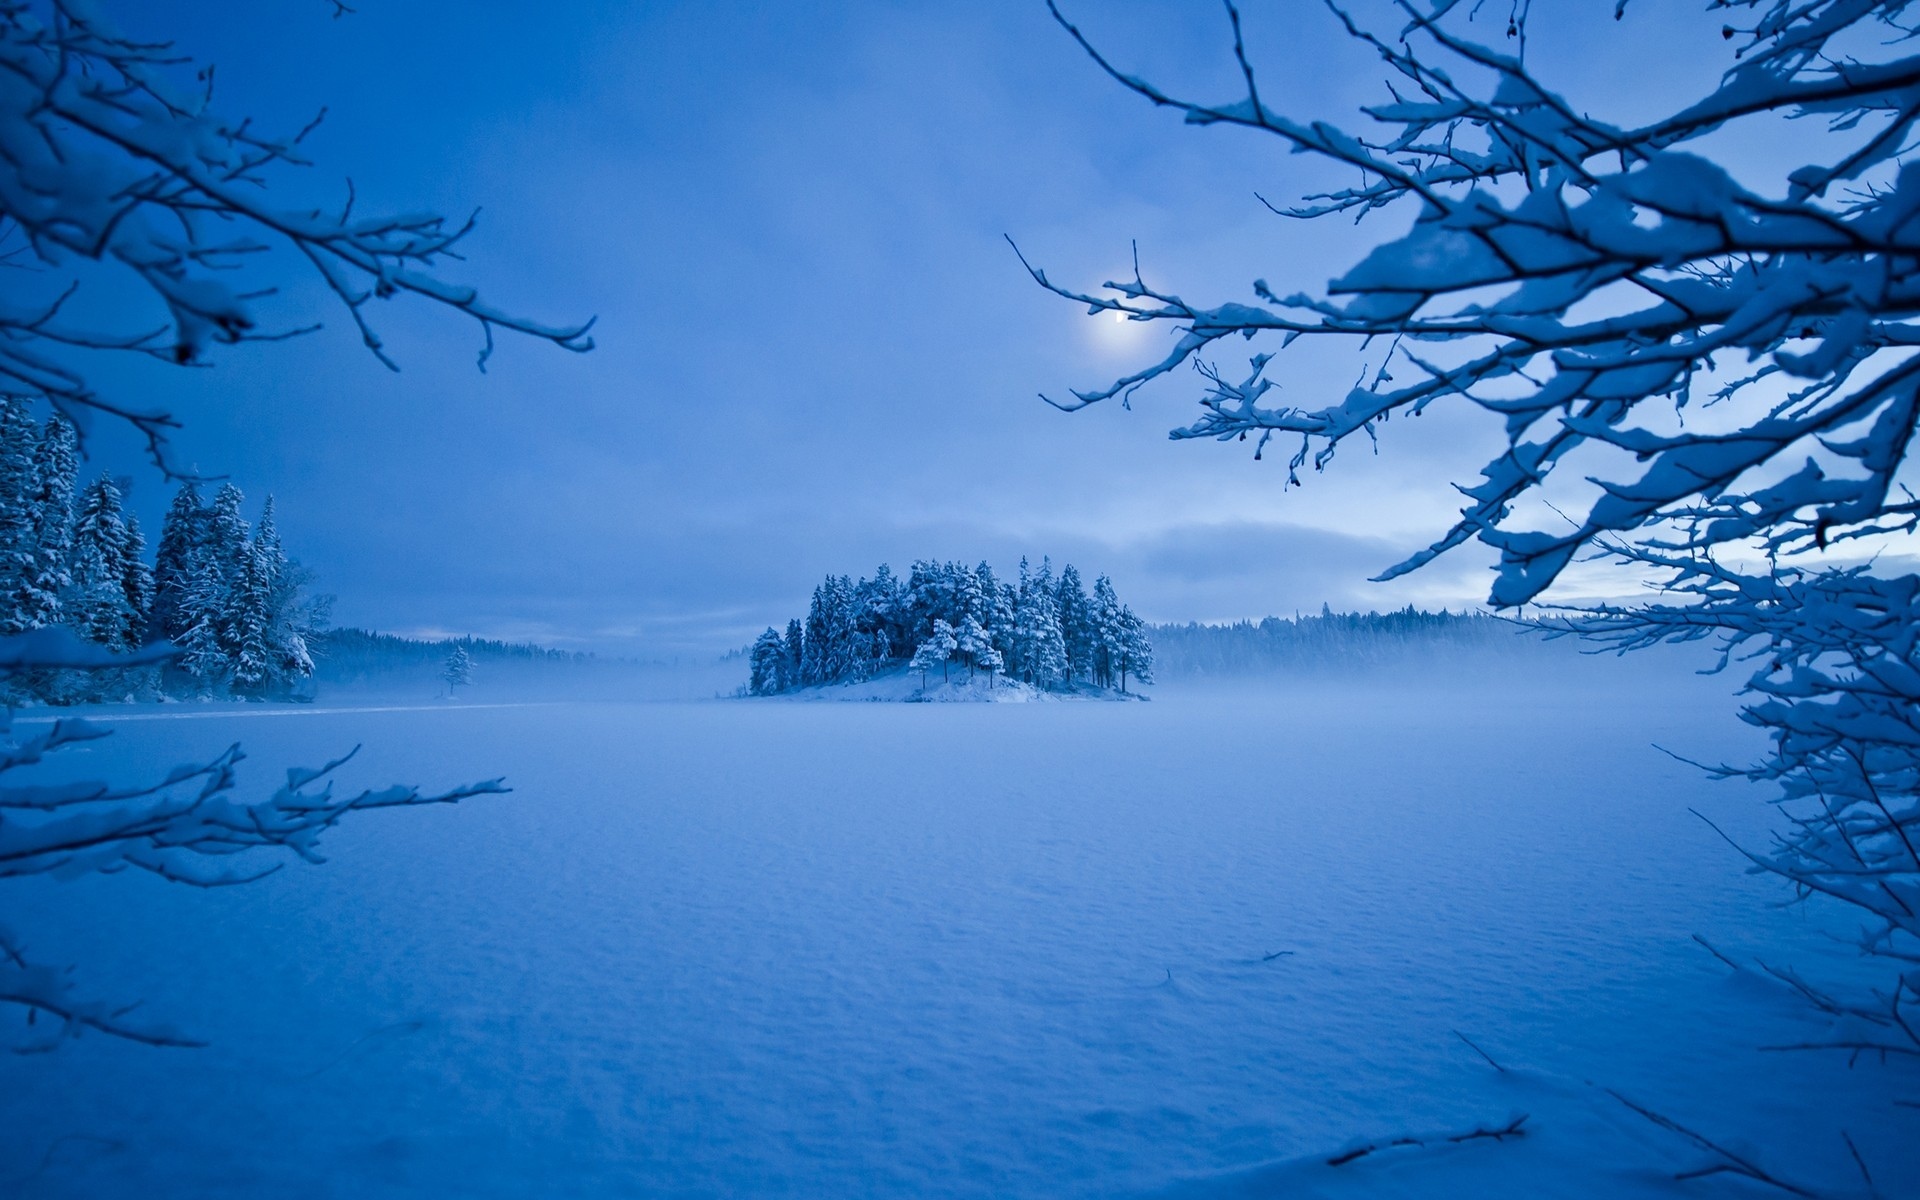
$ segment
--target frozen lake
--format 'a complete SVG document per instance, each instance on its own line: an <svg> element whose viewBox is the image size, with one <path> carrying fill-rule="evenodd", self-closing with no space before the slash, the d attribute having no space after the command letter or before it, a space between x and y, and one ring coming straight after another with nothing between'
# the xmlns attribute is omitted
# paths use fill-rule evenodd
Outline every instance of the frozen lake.
<svg viewBox="0 0 1920 1200"><path fill-rule="evenodd" d="M1755 745L1732 717L1727 684L1581 661L1523 687L1420 678L1210 691L1164 687L1155 703L938 706L732 702L413 708L135 721L74 765L151 768L245 741L252 786L365 741L347 782L439 785L504 774L517 792L448 808L368 815L328 835L331 864L213 893L132 877L8 885L0 910L42 960L77 962L94 991L135 999L214 1041L203 1051L158 1051L90 1035L50 1055L0 1061L0 1194L12 1196L508 1196L1755 1195L1737 1181L1670 1182L1699 1157L1588 1084L1609 1086L1813 1183L1861 1187L1839 1132L1851 1132L1888 1196L1917 1185L1913 1069L1756 1050L1820 1028L1783 989L1729 973L1690 937L1832 978L1853 967L1773 882L1752 878L1688 806L1757 841L1769 818L1759 789L1715 783L1650 746L1744 761ZM1357 1138L1462 1131L1529 1113L1524 1140L1384 1151L1338 1168L1322 1160ZM1454 1035L1457 1029L1510 1069L1498 1073Z"/></svg>

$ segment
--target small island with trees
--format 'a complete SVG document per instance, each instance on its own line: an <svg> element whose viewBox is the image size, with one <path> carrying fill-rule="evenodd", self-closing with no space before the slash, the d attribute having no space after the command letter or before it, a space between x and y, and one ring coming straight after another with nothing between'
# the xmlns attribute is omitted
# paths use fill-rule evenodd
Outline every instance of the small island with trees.
<svg viewBox="0 0 1920 1200"><path fill-rule="evenodd" d="M869 580L830 575L814 590L807 618L790 620L784 633L770 627L750 646L748 695L881 700L1019 700L1058 696L1140 699L1130 686L1152 682L1153 655L1145 624L1118 597L1108 576L1098 576L1090 596L1077 569L1067 564L1056 578L1049 558L1036 570L1022 557L1015 583L1001 582L985 561L972 569L959 562L915 561L905 582L883 563Z"/></svg>

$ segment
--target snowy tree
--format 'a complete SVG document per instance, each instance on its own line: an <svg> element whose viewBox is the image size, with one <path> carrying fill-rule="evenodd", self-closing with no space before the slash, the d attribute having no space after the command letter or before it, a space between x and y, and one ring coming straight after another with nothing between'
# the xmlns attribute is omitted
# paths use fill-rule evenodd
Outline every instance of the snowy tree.
<svg viewBox="0 0 1920 1200"><path fill-rule="evenodd" d="M131 513L126 513L124 521L126 551L123 566L122 586L128 609L135 615L136 623L130 632L129 649L143 644L148 640L155 589L153 572L145 560L146 543L137 518Z"/></svg>
<svg viewBox="0 0 1920 1200"><path fill-rule="evenodd" d="M226 653L229 685L234 694L258 698L268 692L277 680L278 655L273 644L273 583L266 560L250 542L242 546L238 561L228 579L220 616L221 626L219 641Z"/></svg>
<svg viewBox="0 0 1920 1200"><path fill-rule="evenodd" d="M128 579L138 552L121 506L121 494L110 477L104 474L83 491L73 531L68 595L63 603L67 624L88 641L117 651L137 648L143 617L129 592Z"/></svg>
<svg viewBox="0 0 1920 1200"><path fill-rule="evenodd" d="M985 656L993 649L991 640L984 626L975 616L968 614L952 631L955 640L958 657L968 665L970 679L975 670L981 667Z"/></svg>
<svg viewBox="0 0 1920 1200"><path fill-rule="evenodd" d="M523 333L578 352L592 348L587 324L554 326L513 316L440 275L471 226L424 213L385 215L355 210L352 196L331 212L273 186L280 171L303 165L305 131L283 137L213 107L212 74L171 45L121 36L94 4L74 0L20 0L0 7L0 228L17 239L13 257L35 268L15 273L0 312L0 394L60 413L62 437L89 411L137 429L163 473L180 478L167 436L177 423L166 414L123 402L88 383L90 364L129 353L180 366L207 363L215 346L253 339L276 339L316 326L294 310L267 311L277 297L299 297L267 276L277 261L303 262L348 315L370 353L395 365L369 318L370 301L406 296L463 314L479 326L483 368L499 329ZM83 783L61 791L0 784L0 877L142 868L171 879L207 885L243 883L261 874L234 857L249 849L282 850L316 863L318 835L352 812L450 801L503 789L489 782L434 795L399 787L344 796L309 790L340 766L290 772L286 787L255 803L235 799L235 749L198 766L176 769L160 784ZM18 561L34 555L34 603L59 591L47 543L18 541L7 499L15 431L11 415L0 419L0 631L1 672L124 669L142 656L117 656L35 623L13 606ZM53 1018L36 1028L38 1046L87 1028L159 1044L187 1044L191 1040L130 1015L132 1007L81 996L70 973L31 962L12 933L0 932L0 1002ZM0 777L105 731L64 721L0 755ZM187 569L166 582L173 600L191 599L201 573ZM119 314L120 326L93 324L98 314Z"/></svg>
<svg viewBox="0 0 1920 1200"><path fill-rule="evenodd" d="M1130 673L1136 683L1152 684L1153 650L1144 622L1129 608L1123 605L1120 610L1118 623L1119 631L1115 660L1119 673L1121 691L1126 692Z"/></svg>
<svg viewBox="0 0 1920 1200"><path fill-rule="evenodd" d="M1663 590L1652 604L1567 612L1556 627L1630 646L1707 636L1758 653L1745 718L1774 736L1773 753L1747 774L1784 785L1791 830L1755 865L1867 915L1862 949L1889 961L1895 981L1875 999L1831 1004L1868 1032L1844 1043L1920 1054L1920 1034L1901 1009L1919 1002L1920 892L1920 686L1912 653L1920 580L1875 553L1901 548L1920 526L1907 455L1920 419L1920 247L1907 217L1920 196L1920 171L1907 162L1920 118L1920 74L1901 2L1721 0L1706 14L1729 49L1723 72L1690 103L1644 124L1611 123L1568 101L1526 64L1527 26L1561 12L1515 5L1505 47L1486 46L1470 22L1480 6L1445 0L1400 5L1401 27L1377 29L1342 11L1341 27L1378 57L1399 86L1346 127L1277 112L1262 94L1241 12L1225 6L1238 93L1218 103L1180 99L1115 62L1048 1L1062 27L1116 83L1196 125L1237 127L1345 170L1354 181L1282 211L1303 220L1399 209L1413 217L1322 290L1294 291L1253 280L1253 302L1196 303L1136 272L1095 292L1034 280L1094 313L1171 326L1180 335L1164 358L1059 404L1070 410L1128 394L1190 362L1205 380L1200 417L1173 437L1292 442L1285 482L1327 467L1350 439L1382 440L1387 420L1447 404L1478 407L1498 422L1506 444L1469 487L1460 519L1382 577L1401 576L1474 539L1499 554L1493 605L1537 604L1580 553L1595 552ZM1278 404L1269 366L1301 339L1346 341L1383 356L1345 393ZM1735 175L1713 160L1718 147L1762 144L1780 120L1823 118L1830 134L1809 160ZM1241 373L1206 356L1243 338L1270 342ZM1632 22L1641 6L1620 4L1615 16ZM1743 9L1748 26L1720 21Z"/></svg>
<svg viewBox="0 0 1920 1200"><path fill-rule="evenodd" d="M1015 657L1009 669L1031 684L1050 689L1062 684L1068 677L1068 666L1050 561L1044 560L1041 571L1033 576L1021 593L1015 617Z"/></svg>
<svg viewBox="0 0 1920 1200"><path fill-rule="evenodd" d="M1092 608L1078 570L1070 563L1063 567L1056 593L1058 616L1061 628L1064 650L1068 662L1067 678L1071 680L1092 679L1095 642Z"/></svg>
<svg viewBox="0 0 1920 1200"><path fill-rule="evenodd" d="M1017 594L999 582L990 565L982 560L974 570L981 600L979 619L989 640L1003 662L1013 651Z"/></svg>
<svg viewBox="0 0 1920 1200"><path fill-rule="evenodd" d="M164 517L154 567L154 597L150 612L150 636L178 642L188 627L185 609L190 580L207 539L207 515L196 484L189 479L178 489Z"/></svg>
<svg viewBox="0 0 1920 1200"><path fill-rule="evenodd" d="M306 595L307 574L298 563L288 560L276 525L274 497L268 495L252 540L252 552L267 582L267 606L266 639L269 667L268 690L284 694L314 673L309 643L325 625L325 603Z"/></svg>
<svg viewBox="0 0 1920 1200"><path fill-rule="evenodd" d="M73 496L77 470L77 450L73 426L57 414L46 422L34 447L20 554L20 572L12 581L14 589L7 601L8 632L15 633L46 627L59 620L61 596L70 582L68 567L73 533Z"/></svg>
<svg viewBox="0 0 1920 1200"><path fill-rule="evenodd" d="M910 669L921 671L923 690L926 685L926 675L937 664L942 670L944 682L947 677L947 665L958 651L959 644L952 627L943 619L935 618L930 636L918 646L910 662Z"/></svg>
<svg viewBox="0 0 1920 1200"><path fill-rule="evenodd" d="M804 628L801 621L796 618L789 621L783 641L784 656L778 678L778 690L784 691L801 686L803 682L804 640Z"/></svg>
<svg viewBox="0 0 1920 1200"><path fill-rule="evenodd" d="M449 696L456 695L459 688L471 685L473 669L472 657L465 643L455 643L446 658L442 672L442 679L448 684Z"/></svg>
<svg viewBox="0 0 1920 1200"><path fill-rule="evenodd" d="M231 664L226 623L229 608L230 580L213 554L200 553L190 561L190 572L183 584L179 620L184 627L173 639L179 651L172 664L184 678L178 685L190 695L207 696L226 684Z"/></svg>
<svg viewBox="0 0 1920 1200"><path fill-rule="evenodd" d="M769 626L754 642L749 655L750 666L749 693L756 695L774 694L782 690L786 650L780 634Z"/></svg>
<svg viewBox="0 0 1920 1200"><path fill-rule="evenodd" d="M1124 650L1124 613L1116 592L1109 578L1103 574L1097 577L1089 614L1092 649L1091 666L1094 682L1101 687L1111 687L1115 684Z"/></svg>
<svg viewBox="0 0 1920 1200"><path fill-rule="evenodd" d="M13 604L33 569L35 514L33 499L36 488L33 460L38 431L28 403L22 398L0 394L0 632L16 633L26 628L14 614Z"/></svg>

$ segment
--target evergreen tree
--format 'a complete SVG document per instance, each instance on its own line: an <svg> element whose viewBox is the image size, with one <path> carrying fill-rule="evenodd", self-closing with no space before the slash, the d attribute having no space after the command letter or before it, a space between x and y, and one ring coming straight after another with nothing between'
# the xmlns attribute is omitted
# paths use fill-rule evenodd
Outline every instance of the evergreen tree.
<svg viewBox="0 0 1920 1200"><path fill-rule="evenodd" d="M1092 607L1085 592L1080 573L1069 563L1062 570L1057 591L1058 617L1068 664L1067 679L1072 680L1092 680L1094 676L1095 639Z"/></svg>
<svg viewBox="0 0 1920 1200"><path fill-rule="evenodd" d="M460 687L470 685L472 673L472 659L465 643L455 643L448 655L443 668L442 678L448 684L450 697Z"/></svg>
<svg viewBox="0 0 1920 1200"><path fill-rule="evenodd" d="M782 690L783 661L786 653L781 635L770 626L756 640L750 652L750 668L749 693L756 695L772 694Z"/></svg>
<svg viewBox="0 0 1920 1200"><path fill-rule="evenodd" d="M936 618L928 638L919 645L909 664L910 668L921 671L923 676L923 690L926 683L926 675L932 665L941 665L944 682L947 677L947 665L958 649L958 644L953 628L943 619Z"/></svg>
<svg viewBox="0 0 1920 1200"><path fill-rule="evenodd" d="M126 553L123 565L122 588L130 611L134 617L131 633L131 645L136 648L152 639L151 618L155 587L152 570L145 561L146 543L136 516L129 511L125 516L125 537Z"/></svg>
<svg viewBox="0 0 1920 1200"><path fill-rule="evenodd" d="M994 650L985 628L977 618L970 614L952 631L959 655L968 666L970 679L988 653Z"/></svg>
<svg viewBox="0 0 1920 1200"><path fill-rule="evenodd" d="M1016 615L1016 645L1019 663L1018 674L1028 682L1040 687L1049 689L1059 686L1067 677L1067 663L1050 564L1045 564L1040 574L1032 579Z"/></svg>
<svg viewBox="0 0 1920 1200"><path fill-rule="evenodd" d="M1120 673L1121 690L1126 692L1129 672L1137 683L1150 684L1154 682L1152 674L1153 656L1151 643L1146 633L1145 625L1130 608L1123 605L1120 611L1120 632L1117 661Z"/></svg>
<svg viewBox="0 0 1920 1200"><path fill-rule="evenodd" d="M191 623L187 611L187 595L192 584L196 563L206 543L207 512L195 484L190 481L183 483L175 495L163 520L153 571L153 598L149 615L148 637L180 643Z"/></svg>
<svg viewBox="0 0 1920 1200"><path fill-rule="evenodd" d="M121 494L110 478L104 474L83 491L72 533L68 588L62 602L65 623L86 640L117 651L135 649L138 644L140 615L128 593L127 579L136 554L121 506Z"/></svg>
<svg viewBox="0 0 1920 1200"><path fill-rule="evenodd" d="M73 498L77 469L77 448L73 426L57 413L45 423L32 456L33 487L29 493L25 540L21 548L27 551L7 606L12 627L4 632L18 632L45 627L59 621L61 596L70 583L69 564L73 532Z"/></svg>
<svg viewBox="0 0 1920 1200"><path fill-rule="evenodd" d="M286 557L274 518L274 498L268 495L252 539L252 554L264 575L268 590L266 639L270 668L270 688L275 692L289 692L297 681L313 674L309 640L321 625L320 614L302 594L304 572Z"/></svg>
<svg viewBox="0 0 1920 1200"><path fill-rule="evenodd" d="M178 618L182 628L172 640L182 651L173 664L178 674L184 676L184 688L191 694L208 694L225 683L229 661L222 625L228 599L228 580L211 553L199 552L189 557L189 572L182 589Z"/></svg>
<svg viewBox="0 0 1920 1200"><path fill-rule="evenodd" d="M797 618L789 621L783 641L784 656L778 681L778 690L785 691L801 686L803 682L802 666L804 654L804 629L801 621Z"/></svg>
<svg viewBox="0 0 1920 1200"><path fill-rule="evenodd" d="M277 657L272 641L273 606L273 584L268 566L255 545L242 545L239 562L228 580L219 639L227 655L226 672L231 688L236 694L258 697L267 694L278 680Z"/></svg>
<svg viewBox="0 0 1920 1200"><path fill-rule="evenodd" d="M1091 628L1093 647L1092 666L1096 684L1102 687L1113 687L1124 651L1124 622L1122 608L1109 578L1103 574L1097 578L1091 609Z"/></svg>
<svg viewBox="0 0 1920 1200"><path fill-rule="evenodd" d="M37 486L34 465L37 430L27 401L6 395L0 398L0 633L19 633L26 628L16 613L14 605L34 564L34 495Z"/></svg>

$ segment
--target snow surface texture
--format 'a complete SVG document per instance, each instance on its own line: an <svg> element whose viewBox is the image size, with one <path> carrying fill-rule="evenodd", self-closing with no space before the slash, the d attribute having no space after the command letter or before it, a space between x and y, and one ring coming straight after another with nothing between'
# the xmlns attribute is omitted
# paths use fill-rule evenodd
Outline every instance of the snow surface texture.
<svg viewBox="0 0 1920 1200"><path fill-rule="evenodd" d="M1759 788L1710 782L1648 744L1737 759L1757 748L1729 715L1726 683L1572 658L1544 683L1417 677L1203 692L1162 686L1152 704L981 705L674 703L312 711L283 720L134 721L86 757L86 772L172 760L244 737L261 791L281 767L368 743L343 786L506 774L518 792L449 809L375 814L328 835L332 863L218 893L142 877L23 881L5 894L7 919L44 961L78 961L90 990L134 998L214 1041L208 1050L169 1053L87 1036L50 1055L0 1061L0 1194L10 1197L719 1196L1752 1196L1761 1192L1725 1177L1673 1182L1704 1157L1587 1083L1614 1088L1807 1184L1865 1194L1840 1132L1851 1134L1885 1196L1920 1194L1912 1069L1755 1049L1821 1033L1819 1014L1757 971L1732 972L1689 939L1840 980L1858 964L1825 938L1818 911L1770 909L1779 885L1752 877L1686 806L1756 839L1769 819ZM1526 1112L1524 1139L1384 1149L1334 1168L1325 1161L1356 1143L1501 1125Z"/></svg>

